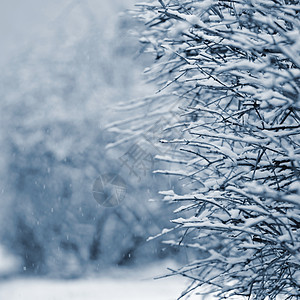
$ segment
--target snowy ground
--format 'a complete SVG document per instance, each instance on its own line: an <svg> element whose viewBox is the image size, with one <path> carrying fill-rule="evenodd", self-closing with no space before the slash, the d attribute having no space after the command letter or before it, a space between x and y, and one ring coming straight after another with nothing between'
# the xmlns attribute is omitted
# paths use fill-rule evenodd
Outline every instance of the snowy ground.
<svg viewBox="0 0 300 300"><path fill-rule="evenodd" d="M128 280L124 279L120 280L108 279L101 279L65 281L59 281L24 279L20 279L0 284L0 299L21 300L31 300L35 299L52 300L82 299L87 300L97 299L124 300L128 299L159 300L177 299L180 294L181 287L183 286L179 280L172 279L167 281L133 280Z"/></svg>
<svg viewBox="0 0 300 300"><path fill-rule="evenodd" d="M81 299L88 300L100 300L104 299L115 300L170 300L177 299L185 286L185 281L178 277L172 277L156 280L151 279L156 275L161 273L161 268L158 265L154 268L148 268L142 271L138 270L130 270L127 272L123 269L120 275L112 274L107 277L92 278L64 281L44 279L22 279L18 278L0 282L0 299L19 300L33 300L37 299L50 300L77 300ZM195 297L189 299L200 299Z"/></svg>
<svg viewBox="0 0 300 300"><path fill-rule="evenodd" d="M46 300L100 300L104 299L115 300L170 300L177 299L186 286L186 281L181 277L171 277L155 280L152 278L168 273L167 267L177 268L172 261L162 261L161 263L148 266L144 269L140 268L113 268L105 274L100 275L87 278L70 280L56 280L44 278L42 279L21 277L17 278L12 277L2 280L7 275L18 270L19 261L0 245L0 300L33 300L37 299Z"/></svg>

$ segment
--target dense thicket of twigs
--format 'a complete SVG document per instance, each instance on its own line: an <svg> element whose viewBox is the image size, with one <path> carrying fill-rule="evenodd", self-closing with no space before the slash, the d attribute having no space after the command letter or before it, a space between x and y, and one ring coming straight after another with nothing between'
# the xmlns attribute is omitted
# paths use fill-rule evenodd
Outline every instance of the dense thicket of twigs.
<svg viewBox="0 0 300 300"><path fill-rule="evenodd" d="M141 124L137 118L130 120L134 124L128 132L137 135L162 118L167 119L166 138L162 138L161 143L178 147L169 147L157 158L179 165L171 170L158 170L157 172L177 175L188 183L185 194L172 191L162 192L166 201L179 202L184 205L175 211L179 216L172 221L178 231L178 239L167 243L194 248L195 261L175 272L191 278L191 285L184 293L207 291L216 293L219 298L237 295L260 299L271 298L281 295L288 299L299 298L300 282L300 182L300 146L300 37L299 1L266 0L212 1L159 0L140 4L135 14L145 22L146 28L142 34L141 41L145 48L156 54L156 63L146 72L159 86L159 94L130 105L134 107L147 107L147 116Z"/></svg>

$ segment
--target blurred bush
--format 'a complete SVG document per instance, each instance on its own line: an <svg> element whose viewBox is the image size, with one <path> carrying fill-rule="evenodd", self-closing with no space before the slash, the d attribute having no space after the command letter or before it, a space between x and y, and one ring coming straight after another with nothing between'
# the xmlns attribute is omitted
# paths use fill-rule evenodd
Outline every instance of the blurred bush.
<svg viewBox="0 0 300 300"><path fill-rule="evenodd" d="M156 183L150 183L151 172L144 173L138 185L137 180L128 170L122 169L121 157L127 149L120 149L110 153L105 150L106 143L111 140L110 134L104 132L103 127L113 119L109 110L120 98L125 100L138 95L143 90L140 75L142 61L134 62L136 40L126 32L134 22L124 16L116 23L117 10L125 3L114 2L91 7L85 2L73 1L57 18L48 32L6 66L5 72L1 76L1 109L4 113L1 119L1 132L2 156L0 177L2 182L1 210L1 242L13 253L22 258L22 272L67 277L80 276L91 270L98 271L114 265L127 265L136 262L148 262L171 253L157 242L146 243L147 237L155 233L162 224L168 222L161 217L168 211L163 210L161 205L148 203L149 191ZM127 182L127 197L120 206L112 208L101 207L91 196L93 182L100 174L119 173Z"/></svg>

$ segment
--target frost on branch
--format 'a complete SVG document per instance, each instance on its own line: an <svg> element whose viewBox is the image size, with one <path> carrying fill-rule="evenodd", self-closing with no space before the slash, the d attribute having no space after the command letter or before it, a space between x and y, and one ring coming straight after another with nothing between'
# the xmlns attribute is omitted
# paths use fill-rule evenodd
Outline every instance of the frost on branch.
<svg viewBox="0 0 300 300"><path fill-rule="evenodd" d="M208 291L216 293L219 298L237 295L263 299L268 296L271 300L280 295L288 299L299 297L300 279L300 236L299 231L300 217L300 147L300 116L300 38L299 1L264 0L216 1L205 1L161 0L138 4L135 15L146 23L145 31L139 33L145 49L155 55L155 63L145 71L149 79L158 85L157 95L139 102L140 107L146 107L147 113L132 121L130 136L135 137L161 117L169 119L165 131L172 132L167 137L161 136L162 148L173 144L159 158L174 165L170 171L159 170L158 173L173 174L188 182L188 192L180 194L168 193L163 198L167 201L183 203L182 209L176 209L176 216L173 221L178 231L178 240L169 243L193 248L196 259L181 269L173 272L191 278L192 283L184 293Z"/></svg>

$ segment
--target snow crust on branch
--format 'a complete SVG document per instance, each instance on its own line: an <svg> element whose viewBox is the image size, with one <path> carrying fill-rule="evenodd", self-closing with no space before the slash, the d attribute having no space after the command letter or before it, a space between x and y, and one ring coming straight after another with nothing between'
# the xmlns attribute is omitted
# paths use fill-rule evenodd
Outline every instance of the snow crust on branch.
<svg viewBox="0 0 300 300"><path fill-rule="evenodd" d="M140 101L138 107L147 107L147 113L141 113L137 121L140 131L146 130L150 124L164 117L169 121L165 131L171 132L168 137L161 136L161 149L166 149L164 155L158 155L156 159L171 162L175 167L170 170L157 169L156 173L172 174L188 180L190 192L179 195L172 191L162 193L165 201L185 203L174 211L181 216L172 220L178 233L178 240L168 241L176 245L193 248L197 259L181 269L173 272L191 278L192 282L183 295L206 288L220 298L239 296L274 299L279 295L291 299L299 297L300 281L300 217L300 115L300 34L299 1L264 0L216 1L151 1L139 4L134 15L143 20L146 26L140 37L140 41L148 51L154 54L156 61L146 72L149 81L157 83L158 95ZM142 133L133 129L132 138ZM170 229L161 232L166 234Z"/></svg>

